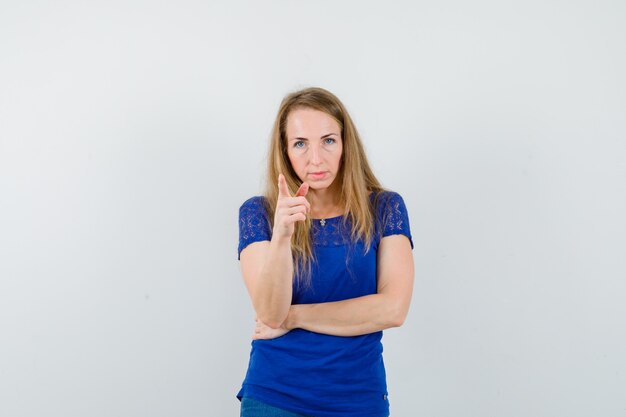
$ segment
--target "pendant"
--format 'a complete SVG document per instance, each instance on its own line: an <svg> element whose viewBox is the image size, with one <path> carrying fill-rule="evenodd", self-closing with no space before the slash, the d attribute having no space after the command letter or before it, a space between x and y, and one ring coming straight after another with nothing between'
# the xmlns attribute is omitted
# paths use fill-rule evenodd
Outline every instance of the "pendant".
<svg viewBox="0 0 626 417"><path fill-rule="evenodd" d="M326 219L321 219L320 221L320 225L323 226L325 226L326 221L324 220Z"/></svg>

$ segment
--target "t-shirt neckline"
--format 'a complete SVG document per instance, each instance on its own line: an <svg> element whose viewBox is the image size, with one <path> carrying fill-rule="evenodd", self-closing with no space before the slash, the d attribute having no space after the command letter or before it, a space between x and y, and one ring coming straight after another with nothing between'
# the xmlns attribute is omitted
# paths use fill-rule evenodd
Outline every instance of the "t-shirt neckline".
<svg viewBox="0 0 626 417"><path fill-rule="evenodd" d="M311 218L312 221L322 221L320 220L329 221L335 220L345 217L343 216L347 216L344 214L342 215L337 216L322 218Z"/></svg>

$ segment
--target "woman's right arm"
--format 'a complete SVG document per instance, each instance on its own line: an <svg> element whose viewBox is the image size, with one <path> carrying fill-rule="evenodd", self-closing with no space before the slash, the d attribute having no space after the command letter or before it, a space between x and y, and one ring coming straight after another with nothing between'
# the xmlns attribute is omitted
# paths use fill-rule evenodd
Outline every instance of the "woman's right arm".
<svg viewBox="0 0 626 417"><path fill-rule="evenodd" d="M272 328L278 328L286 318L292 301L293 262L291 248L291 237L294 231L294 222L306 220L306 213L310 211L310 206L305 197L308 190L308 184L303 183L294 197L290 196L285 180L281 173L278 182L279 194L276 209L273 232L271 240L252 243L242 250L240 256L241 271L254 308L258 319Z"/></svg>

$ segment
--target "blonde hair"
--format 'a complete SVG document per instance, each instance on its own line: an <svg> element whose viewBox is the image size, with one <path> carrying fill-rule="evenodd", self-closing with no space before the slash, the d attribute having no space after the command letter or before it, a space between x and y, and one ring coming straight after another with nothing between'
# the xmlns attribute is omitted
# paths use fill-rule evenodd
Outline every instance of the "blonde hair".
<svg viewBox="0 0 626 417"><path fill-rule="evenodd" d="M292 168L287 152L287 139L286 132L288 115L295 109L307 108L324 112L333 118L340 125L343 150L338 173L335 180L341 183L339 199L341 206L345 208L346 215L343 222L352 221L351 240L362 238L368 251L374 236L374 214L369 201L369 193L374 191L376 198L379 192L384 190L369 166L361 140L356 128L345 107L337 97L327 90L315 86L290 93L282 100L272 130L268 158L265 197L270 221L273 226L278 194L278 174L283 173L290 192L293 196L302 182ZM291 241L295 275L299 280L298 284L310 285L311 264L313 257L312 244L310 236L311 222L309 217L303 222L296 222Z"/></svg>

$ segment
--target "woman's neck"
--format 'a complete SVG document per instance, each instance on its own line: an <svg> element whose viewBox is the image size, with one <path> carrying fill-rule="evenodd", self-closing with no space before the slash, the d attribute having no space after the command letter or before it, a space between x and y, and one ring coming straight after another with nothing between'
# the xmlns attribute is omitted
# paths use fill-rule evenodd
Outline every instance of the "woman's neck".
<svg viewBox="0 0 626 417"><path fill-rule="evenodd" d="M322 190L309 190L307 197L308 197L311 204L311 218L326 218L339 216L344 214L345 208L340 203L340 198L338 193L334 193L328 189Z"/></svg>

